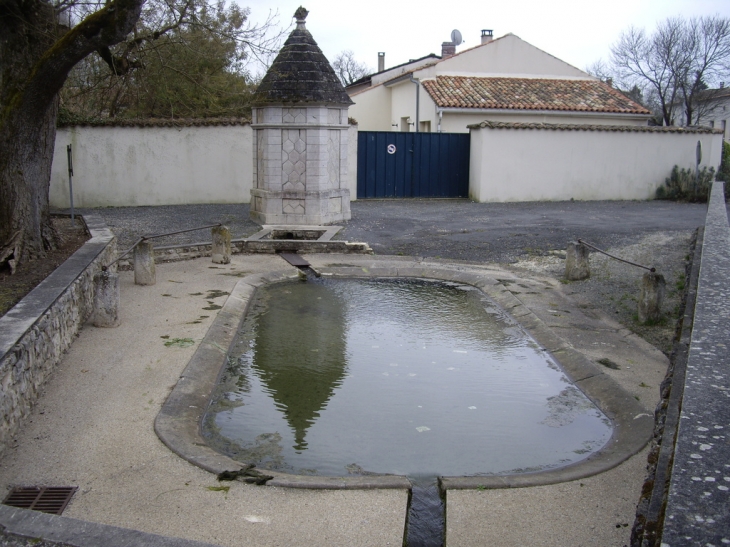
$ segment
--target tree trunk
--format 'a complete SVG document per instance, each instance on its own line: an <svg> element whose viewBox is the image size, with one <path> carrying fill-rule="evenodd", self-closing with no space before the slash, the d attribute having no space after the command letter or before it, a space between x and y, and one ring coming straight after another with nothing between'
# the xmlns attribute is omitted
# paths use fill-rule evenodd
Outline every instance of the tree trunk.
<svg viewBox="0 0 730 547"><path fill-rule="evenodd" d="M20 261L43 256L45 251L56 244L56 237L51 226L48 199L51 167L55 142L58 94L72 67L94 50L120 42L132 29L139 17L144 0L112 0L70 30L59 27L53 6L46 0L0 0L0 265L7 262L13 270Z"/></svg>
<svg viewBox="0 0 730 547"><path fill-rule="evenodd" d="M50 222L48 199L50 172L55 136L56 100L51 100L44 109L13 108L19 103L17 89L27 80L35 63L54 42L53 37L57 32L54 12L50 5L39 3L16 4L2 0L0 4L0 61L0 68L3 72L0 105L2 109L0 116L0 265L7 260L13 270L18 262L43 256L45 251L55 246L56 238Z"/></svg>
<svg viewBox="0 0 730 547"><path fill-rule="evenodd" d="M18 262L44 256L45 251L54 248L57 243L56 235L50 223L49 202L50 173L56 133L57 100L53 100L45 111L36 114L15 116L15 120L5 124L0 132L0 147L4 157L0 164L0 215L3 219L0 225L0 241L6 242L0 260L9 259L12 270Z"/></svg>

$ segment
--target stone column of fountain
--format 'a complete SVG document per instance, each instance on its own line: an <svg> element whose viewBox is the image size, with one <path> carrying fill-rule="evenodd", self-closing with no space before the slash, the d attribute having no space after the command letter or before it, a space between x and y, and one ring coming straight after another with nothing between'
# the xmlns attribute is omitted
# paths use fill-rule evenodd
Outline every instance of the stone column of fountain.
<svg viewBox="0 0 730 547"><path fill-rule="evenodd" d="M250 218L256 223L272 225L322 225L350 219L350 193L347 187L348 111L351 101L331 66L305 26L308 11L301 6L295 13L297 25L257 89L252 116L254 162L254 187L251 192Z"/></svg>

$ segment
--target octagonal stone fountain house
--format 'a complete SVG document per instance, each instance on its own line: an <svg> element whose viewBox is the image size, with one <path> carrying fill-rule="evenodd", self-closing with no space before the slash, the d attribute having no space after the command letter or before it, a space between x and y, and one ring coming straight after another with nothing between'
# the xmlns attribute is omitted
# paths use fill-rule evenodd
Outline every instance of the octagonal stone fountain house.
<svg viewBox="0 0 730 547"><path fill-rule="evenodd" d="M347 179L348 107L353 104L328 61L305 26L308 11L301 6L295 13L296 26L257 89L252 116L254 163L254 187L251 191L250 218L256 222L266 225L323 225L350 219L350 191L344 187Z"/></svg>

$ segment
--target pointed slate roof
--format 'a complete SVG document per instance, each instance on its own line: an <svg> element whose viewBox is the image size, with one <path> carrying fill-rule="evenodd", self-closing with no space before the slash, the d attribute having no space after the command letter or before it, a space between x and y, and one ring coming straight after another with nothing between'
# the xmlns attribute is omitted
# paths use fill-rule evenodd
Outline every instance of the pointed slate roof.
<svg viewBox="0 0 730 547"><path fill-rule="evenodd" d="M346 105L353 104L330 64L305 26L305 19L309 12L301 6L295 13L297 25L290 35L257 89L255 99L258 104L274 103L330 103Z"/></svg>

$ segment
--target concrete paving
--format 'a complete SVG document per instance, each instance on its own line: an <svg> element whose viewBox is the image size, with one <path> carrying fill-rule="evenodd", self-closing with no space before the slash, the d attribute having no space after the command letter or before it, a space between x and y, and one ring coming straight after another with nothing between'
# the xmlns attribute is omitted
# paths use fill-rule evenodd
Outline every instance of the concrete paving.
<svg viewBox="0 0 730 547"><path fill-rule="evenodd" d="M234 255L232 264L221 266L204 259L158 265L156 286L135 286L132 272L121 272L121 325L113 330L86 326L47 385L24 430L4 456L0 468L0 486L29 485L76 485L80 487L64 516L151 533L226 546L402 545L408 494L406 490L308 490L218 482L214 475L184 461L162 444L153 431L154 419L232 288L245 275L287 268L283 259L269 255ZM605 546L627 544L644 473L645 455L642 451L619 466L597 476L554 485L504 490L449 490L447 497L447 546L498 545ZM557 279L494 266L491 271L536 315L560 337L593 361L609 356L621 369L605 370L651 414L658 399L658 388L668 362L663 354L569 292ZM353 257L319 256L313 259L345 264ZM420 259L401 259L418 264Z"/></svg>

